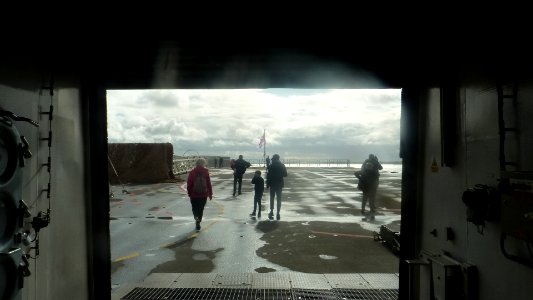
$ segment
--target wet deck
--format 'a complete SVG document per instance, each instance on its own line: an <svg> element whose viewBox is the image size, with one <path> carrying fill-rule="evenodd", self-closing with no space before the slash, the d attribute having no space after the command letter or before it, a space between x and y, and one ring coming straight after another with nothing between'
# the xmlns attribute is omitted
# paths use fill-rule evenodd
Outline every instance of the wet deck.
<svg viewBox="0 0 533 300"><path fill-rule="evenodd" d="M201 299L207 295L220 299L252 299L247 297L261 296L253 299L278 299L276 293L304 299L364 299L366 293L376 299L394 299L398 284L398 258L389 248L373 239L383 225L399 232L401 174L383 170L377 203L378 213L375 221L367 222L360 213L361 193L355 189L356 183L352 168L289 168L280 221L267 220L268 194L263 197L263 215L261 219L250 217L253 195L251 180L252 169L247 172L243 181L243 195L231 197L233 183L231 170L221 169L211 170L215 198L206 206L202 231L195 232L188 200L180 182L149 185L125 186L130 194L120 194L121 186L114 187L116 196L111 205L111 225L113 269L113 299ZM309 298L315 292L323 296ZM150 298L142 293L158 295Z"/></svg>

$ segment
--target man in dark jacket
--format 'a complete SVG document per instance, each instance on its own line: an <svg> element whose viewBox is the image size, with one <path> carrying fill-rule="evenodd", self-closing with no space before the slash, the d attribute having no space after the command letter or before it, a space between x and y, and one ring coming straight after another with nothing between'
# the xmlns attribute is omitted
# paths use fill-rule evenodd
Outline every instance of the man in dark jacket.
<svg viewBox="0 0 533 300"><path fill-rule="evenodd" d="M252 165L251 164L243 159L243 155L239 155L239 159L235 160L232 169L234 169L234 179L233 192L233 196L235 196L237 188L237 182L238 184L238 195L241 195L241 191L243 174L245 173L247 168L248 168Z"/></svg>
<svg viewBox="0 0 533 300"><path fill-rule="evenodd" d="M369 220L375 220L375 199L379 182L379 171L383 169L383 168L377 157L373 154L370 154L368 159L365 160L361 167L361 170L355 172L355 176L359 179L358 189L360 189L363 193L362 201L361 214L364 215L366 203L368 202L370 210Z"/></svg>
<svg viewBox="0 0 533 300"><path fill-rule="evenodd" d="M280 221L280 213L282 197L282 190L284 186L284 177L287 177L287 171L285 165L280 161L280 157L277 153L272 156L272 163L269 168L267 172L267 188L270 188L270 212L268 216L272 221L273 217L274 203L274 197L277 201L277 210L276 219Z"/></svg>

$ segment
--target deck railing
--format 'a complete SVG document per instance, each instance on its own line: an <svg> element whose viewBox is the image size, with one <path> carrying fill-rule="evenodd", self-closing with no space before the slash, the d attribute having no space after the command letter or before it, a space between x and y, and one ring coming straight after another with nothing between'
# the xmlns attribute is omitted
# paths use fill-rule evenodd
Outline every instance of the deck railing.
<svg viewBox="0 0 533 300"><path fill-rule="evenodd" d="M350 167L351 163L349 159L282 159L281 161L288 167ZM195 167L196 161L198 157L195 156L191 157L182 157L173 159L173 174L178 175L185 174L189 172ZM265 166L265 161L262 159L250 159L249 162L255 167L261 167ZM222 168L229 168L229 159L224 159ZM207 168L214 168L215 166L213 161L208 159L207 162L208 163ZM221 167L217 165L218 169Z"/></svg>
<svg viewBox="0 0 533 300"><path fill-rule="evenodd" d="M185 174L189 172L195 167L196 163L197 157L188 157L186 158L174 158L173 161L172 169L174 175L178 175Z"/></svg>
<svg viewBox="0 0 533 300"><path fill-rule="evenodd" d="M281 162L285 164L286 167L350 167L351 163L349 159L281 159ZM253 165L257 165L261 166L265 165L265 161L262 159L251 159L250 162Z"/></svg>

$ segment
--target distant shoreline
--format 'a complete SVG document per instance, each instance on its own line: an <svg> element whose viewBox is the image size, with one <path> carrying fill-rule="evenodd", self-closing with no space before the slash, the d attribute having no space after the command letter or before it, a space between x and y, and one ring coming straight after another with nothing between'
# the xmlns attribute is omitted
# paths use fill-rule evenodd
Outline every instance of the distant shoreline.
<svg viewBox="0 0 533 300"><path fill-rule="evenodd" d="M320 168L325 169L356 170L360 169L360 164L355 163L351 163L350 166L342 165L304 165L306 164L297 165L285 164L287 169L302 169L309 168L307 169ZM393 164L387 163L382 163L383 169L380 173L395 173L402 174L402 164L400 163ZM261 164L252 164L251 169L265 169L265 166Z"/></svg>

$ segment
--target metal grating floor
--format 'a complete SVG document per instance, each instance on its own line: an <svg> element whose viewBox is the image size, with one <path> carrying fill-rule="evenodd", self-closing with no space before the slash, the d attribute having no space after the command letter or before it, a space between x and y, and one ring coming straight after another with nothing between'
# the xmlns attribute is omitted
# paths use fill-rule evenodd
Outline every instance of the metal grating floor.
<svg viewBox="0 0 533 300"><path fill-rule="evenodd" d="M343 289L321 290L291 289L268 289L236 288L134 288L131 292L121 299L126 300L212 300L245 300L249 299L260 300L322 300L394 300L398 299L398 289Z"/></svg>
<svg viewBox="0 0 533 300"><path fill-rule="evenodd" d="M156 273L150 275L142 284L123 291L122 297L117 295L114 299L129 300L242 300L246 299L263 300L353 300L398 300L399 274L367 273L337 274L274 273L267 274L249 273L225 273L221 274L205 273Z"/></svg>
<svg viewBox="0 0 533 300"><path fill-rule="evenodd" d="M112 294L114 300L232 300L250 299L259 300L321 300L397 300L399 295L399 274L381 273L313 274L290 272L281 272L277 273L157 273L153 273L140 284L125 286L118 292Z"/></svg>

